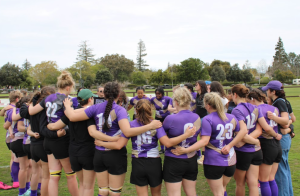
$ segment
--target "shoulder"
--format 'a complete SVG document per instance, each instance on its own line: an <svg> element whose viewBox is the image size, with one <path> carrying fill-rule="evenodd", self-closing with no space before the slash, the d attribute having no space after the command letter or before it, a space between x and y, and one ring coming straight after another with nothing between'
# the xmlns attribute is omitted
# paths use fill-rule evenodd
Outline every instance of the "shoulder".
<svg viewBox="0 0 300 196"><path fill-rule="evenodd" d="M132 127L137 127L137 123L138 124L136 119L134 120L129 122L131 128Z"/></svg>

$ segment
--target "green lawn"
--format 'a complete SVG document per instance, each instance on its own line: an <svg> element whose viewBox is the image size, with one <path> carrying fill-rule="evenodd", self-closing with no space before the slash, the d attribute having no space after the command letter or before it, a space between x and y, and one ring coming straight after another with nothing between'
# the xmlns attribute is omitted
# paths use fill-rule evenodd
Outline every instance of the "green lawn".
<svg viewBox="0 0 300 196"><path fill-rule="evenodd" d="M300 128L300 106L298 103L300 100L300 98L289 98L290 101L293 107L294 114L298 117L298 121L296 121L295 126L296 137L292 141L292 145L289 158L290 167L291 167L292 176L294 191L294 195L300 195L300 169L299 171L300 163L299 149L300 147L300 132L298 131ZM7 148L5 142L5 134L6 132L1 125L0 128L0 148L2 149L0 152L0 166L4 166L9 165L10 157L10 153ZM199 166L199 170L197 184L197 194L200 196L211 196L212 194L204 176L202 166ZM123 190L122 195L131 196L136 195L135 191L135 187L129 182L130 177L131 165L131 160L130 156L131 148L130 142L127 147L128 151L128 170ZM10 180L10 173L9 168L0 168L0 174L1 178L0 180L7 184L11 185ZM59 195L65 196L66 195L70 195L67 188L66 179L64 175L62 175L59 188ZM227 187L228 195L234 195L235 183L233 178ZM0 191L0 195L6 196L9 195L17 195L19 190L15 189L14 190ZM162 195L166 195L166 190L163 184ZM97 195L98 187L99 186L95 185L95 195ZM3 116L0 119L0 124L3 125ZM129 112L132 118L133 109Z"/></svg>

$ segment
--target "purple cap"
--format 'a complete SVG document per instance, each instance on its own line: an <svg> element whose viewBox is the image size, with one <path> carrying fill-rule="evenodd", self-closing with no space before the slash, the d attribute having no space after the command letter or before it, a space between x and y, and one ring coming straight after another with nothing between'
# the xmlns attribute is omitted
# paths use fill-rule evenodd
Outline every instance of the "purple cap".
<svg viewBox="0 0 300 196"><path fill-rule="evenodd" d="M280 81L276 80L272 81L271 81L264 87L262 87L263 92L264 91L267 91L269 89L278 90L282 90L282 83Z"/></svg>

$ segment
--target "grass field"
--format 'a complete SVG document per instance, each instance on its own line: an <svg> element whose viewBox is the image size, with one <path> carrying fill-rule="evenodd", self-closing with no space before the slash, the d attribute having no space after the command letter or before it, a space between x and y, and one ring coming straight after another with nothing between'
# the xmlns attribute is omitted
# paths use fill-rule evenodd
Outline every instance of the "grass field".
<svg viewBox="0 0 300 196"><path fill-rule="evenodd" d="M292 141L292 145L291 150L289 156L289 161L291 169L294 192L294 195L300 195L300 169L299 171L300 163L300 156L299 152L300 144L300 131L299 133L300 125L300 103L299 105L300 98L289 98L288 100L291 102L295 116L299 118L298 119L295 124L295 129L296 137ZM6 132L3 128L3 116L0 119L0 149L1 147L0 156L0 166L8 166L10 159L10 154L5 143L5 134ZM127 196L132 196L136 195L135 191L135 187L129 182L131 169L131 155L130 157L131 149L130 141L127 147L128 153L128 170L126 176L125 183L123 187L122 195ZM198 196L212 196L210 189L203 174L203 170L202 166L199 166L199 170L197 182L197 192ZM0 167L0 180L7 184L11 185L10 180L10 173L9 168L4 168ZM59 186L59 196L65 196L70 195L67 188L66 178L63 174ZM18 193L18 189L14 189L12 190L0 190L0 196L17 195ZM229 184L228 183L227 189L228 195L234 195L235 186L235 182L232 178ZM165 188L163 184L162 191L163 196L167 195ZM95 183L95 195L97 195L98 187ZM129 112L132 118L133 109ZM182 196L184 193L182 190Z"/></svg>

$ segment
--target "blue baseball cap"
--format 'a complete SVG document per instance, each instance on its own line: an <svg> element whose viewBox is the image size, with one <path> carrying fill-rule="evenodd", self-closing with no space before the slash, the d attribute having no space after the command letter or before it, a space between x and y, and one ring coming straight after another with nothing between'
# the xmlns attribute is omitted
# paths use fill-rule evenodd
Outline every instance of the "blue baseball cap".
<svg viewBox="0 0 300 196"><path fill-rule="evenodd" d="M282 86L283 86L281 82L277 80L272 80L274 81L270 81L266 86L261 88L263 91L267 91L269 89L278 90L282 90Z"/></svg>
<svg viewBox="0 0 300 196"><path fill-rule="evenodd" d="M206 85L210 85L211 83L211 81L205 81Z"/></svg>

